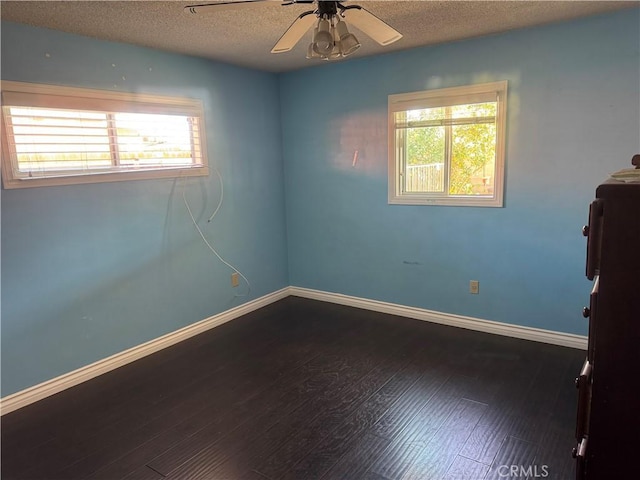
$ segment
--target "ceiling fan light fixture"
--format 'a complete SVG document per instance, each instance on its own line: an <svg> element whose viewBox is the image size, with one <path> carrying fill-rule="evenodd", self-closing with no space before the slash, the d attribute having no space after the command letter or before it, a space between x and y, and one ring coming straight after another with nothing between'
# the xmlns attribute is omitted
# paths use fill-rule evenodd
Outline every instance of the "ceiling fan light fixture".
<svg viewBox="0 0 640 480"><path fill-rule="evenodd" d="M345 37L341 39L342 55L345 57L355 52L361 45L357 39L354 35L350 33Z"/></svg>
<svg viewBox="0 0 640 480"><path fill-rule="evenodd" d="M318 30L316 26L314 29L311 41L308 46L307 51L306 58L309 59L322 59L322 56L315 51L314 46L315 37L317 33Z"/></svg>
<svg viewBox="0 0 640 480"><path fill-rule="evenodd" d="M341 22L338 16L338 20L336 24L336 29L337 37L339 38L341 54L345 57L355 52L361 45L355 35L349 32L347 26L346 22L342 21Z"/></svg>
<svg viewBox="0 0 640 480"><path fill-rule="evenodd" d="M357 38L353 34L349 33L342 37L340 41L341 47L341 52L344 57L350 55L356 51L361 45Z"/></svg>
<svg viewBox="0 0 640 480"><path fill-rule="evenodd" d="M337 31L332 23L331 27L331 31L334 41L334 45L331 53L324 58L326 60L334 60L339 58L342 56L341 49L340 40Z"/></svg>
<svg viewBox="0 0 640 480"><path fill-rule="evenodd" d="M314 52L323 57L328 56L331 54L334 48L334 38L331 31L331 25L328 19L324 18L319 18L312 44Z"/></svg>
<svg viewBox="0 0 640 480"><path fill-rule="evenodd" d="M309 59L321 59L322 57L317 53L315 51L313 47L313 43L310 43L307 50L306 58Z"/></svg>

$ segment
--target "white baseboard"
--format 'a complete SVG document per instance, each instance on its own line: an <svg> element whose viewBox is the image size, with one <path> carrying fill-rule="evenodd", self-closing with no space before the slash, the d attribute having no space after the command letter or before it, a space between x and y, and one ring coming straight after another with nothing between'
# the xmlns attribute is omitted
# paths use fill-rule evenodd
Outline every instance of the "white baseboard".
<svg viewBox="0 0 640 480"><path fill-rule="evenodd" d="M505 336L574 348L586 350L588 338L584 336L504 323L464 316L433 311L425 309L400 305L391 303L298 287L290 287L289 291L290 295L338 304L425 321L457 327Z"/></svg>
<svg viewBox="0 0 640 480"><path fill-rule="evenodd" d="M55 394L127 364L175 344L232 320L284 298L289 295L289 286L282 289L180 329L83 367L0 399L0 415L4 415L42 399Z"/></svg>
<svg viewBox="0 0 640 480"><path fill-rule="evenodd" d="M290 295L369 310L441 324L500 335L587 350L587 337L583 336L509 324L406 306L385 302L298 287L286 287L277 291L246 303L188 326L68 373L0 399L0 415L6 414L103 374L175 344L282 299Z"/></svg>

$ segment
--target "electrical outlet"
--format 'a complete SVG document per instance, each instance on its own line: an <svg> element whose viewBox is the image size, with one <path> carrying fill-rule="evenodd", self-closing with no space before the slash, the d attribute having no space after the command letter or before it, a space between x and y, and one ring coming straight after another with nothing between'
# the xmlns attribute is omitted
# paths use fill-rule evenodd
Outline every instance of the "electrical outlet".
<svg viewBox="0 0 640 480"><path fill-rule="evenodd" d="M471 280L469 286L469 292L472 294L479 294L479 281L475 280Z"/></svg>
<svg viewBox="0 0 640 480"><path fill-rule="evenodd" d="M237 272L233 272L231 275L231 283L232 287L238 287L239 285L239 275Z"/></svg>

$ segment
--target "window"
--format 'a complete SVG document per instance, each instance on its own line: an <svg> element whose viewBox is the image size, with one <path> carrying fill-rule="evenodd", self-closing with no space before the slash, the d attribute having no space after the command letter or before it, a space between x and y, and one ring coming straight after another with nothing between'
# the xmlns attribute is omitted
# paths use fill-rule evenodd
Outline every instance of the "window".
<svg viewBox="0 0 640 480"><path fill-rule="evenodd" d="M394 95L389 96L389 204L422 204L501 207L503 198L504 159L507 81Z"/></svg>
<svg viewBox="0 0 640 480"><path fill-rule="evenodd" d="M191 99L12 82L2 82L2 171L4 188L10 188L141 179L208 175L204 134L203 109L200 101Z"/></svg>

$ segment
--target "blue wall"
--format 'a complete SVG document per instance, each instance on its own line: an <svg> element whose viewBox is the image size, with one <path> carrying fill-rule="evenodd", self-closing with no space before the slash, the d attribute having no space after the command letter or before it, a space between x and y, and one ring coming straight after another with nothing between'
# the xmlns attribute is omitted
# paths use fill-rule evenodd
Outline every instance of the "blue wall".
<svg viewBox="0 0 640 480"><path fill-rule="evenodd" d="M204 100L210 163L220 169L225 181L225 203L214 223L206 224L220 193L215 174L205 179L142 181L2 191L2 397L182 327L290 284L515 324L583 334L587 328L579 313L591 287L583 276L585 242L579 232L595 187L611 171L628 166L632 154L640 152L640 10L635 10L473 40L311 68L276 76L189 57L2 22L2 79L196 97ZM387 98L389 94L505 79L510 81L505 208L481 208L387 205ZM204 246L190 222L181 198L183 187L208 238L253 282L250 297L235 298L243 290L230 288L230 272ZM468 294L469 279L480 279L480 296ZM359 152L357 165L352 164L355 149Z"/></svg>
<svg viewBox="0 0 640 480"><path fill-rule="evenodd" d="M630 166L631 155L640 152L640 58L639 11L635 9L609 15L355 61L325 65L283 75L280 82L284 148L290 282L294 285L514 324L580 334L588 332L579 310L588 300L589 284L584 276L585 242L580 233L594 189L610 172ZM387 205L387 98L390 94L508 79L509 83L505 208L481 208ZM480 295L468 294L470 279L480 280ZM352 165L355 150L360 154L356 166Z"/></svg>
<svg viewBox="0 0 640 480"><path fill-rule="evenodd" d="M202 98L205 108L209 162L223 173L225 201L214 222L205 222L216 206L220 192L217 175L183 181L137 181L2 191L2 396L21 390L180 328L288 285L278 84L278 76L214 63L210 61L2 22L2 79ZM183 187L205 234L228 260L244 273L254 287L248 297L233 297L246 291L245 287L230 288L230 269L221 264L202 242L192 224L182 200Z"/></svg>

